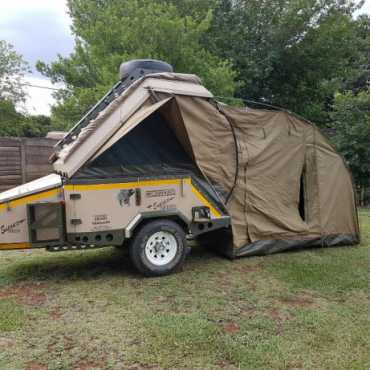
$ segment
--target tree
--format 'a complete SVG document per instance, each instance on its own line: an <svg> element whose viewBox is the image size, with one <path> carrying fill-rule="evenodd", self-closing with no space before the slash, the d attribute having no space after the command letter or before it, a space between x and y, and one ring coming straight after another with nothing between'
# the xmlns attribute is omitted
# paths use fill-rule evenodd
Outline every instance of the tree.
<svg viewBox="0 0 370 370"><path fill-rule="evenodd" d="M15 108L14 103L8 100L0 100L0 136L21 136L19 130L19 124L22 120L23 117L22 114L18 113Z"/></svg>
<svg viewBox="0 0 370 370"><path fill-rule="evenodd" d="M205 42L213 53L224 59L230 60L238 74L238 78L241 83L236 93L238 97L264 101L287 108L319 123L325 123L330 119L327 112L334 94L342 85L344 80L352 75L355 62L361 50L357 40L357 25L352 15L356 7L353 1L339 0L220 0L215 10L212 25L208 30Z"/></svg>
<svg viewBox="0 0 370 370"><path fill-rule="evenodd" d="M360 51L355 54L355 58L353 58L353 62L354 70L353 74L348 79L345 83L344 89L354 91L355 93L366 90L370 85L370 15L360 15L356 21L356 44L355 48Z"/></svg>
<svg viewBox="0 0 370 370"><path fill-rule="evenodd" d="M21 84L22 78L27 71L29 70L28 65L19 54L14 51L13 46L2 40L0 40L0 100L9 100L15 103L25 100L25 93Z"/></svg>
<svg viewBox="0 0 370 370"><path fill-rule="evenodd" d="M0 136L11 137L44 137L49 131L53 129L50 117L41 115L33 116L28 116L16 111L14 103L9 100L0 100Z"/></svg>
<svg viewBox="0 0 370 370"><path fill-rule="evenodd" d="M75 121L108 90L118 78L118 67L124 61L139 58L154 58L164 60L173 65L176 72L194 73L200 76L207 87L217 94L224 95L233 95L235 86L234 81L235 74L227 60L212 54L201 42L212 21L212 12L203 6L189 9L188 15L184 16L184 3L175 1L129 0L69 0L68 4L73 23L72 29L76 39L76 46L72 55L67 58L58 57L57 61L49 65L40 62L36 65L40 71L54 81L63 81L67 86L67 90L55 94L58 102L53 109L53 120L69 125ZM187 4L194 6L199 3L192 0L186 0Z"/></svg>
<svg viewBox="0 0 370 370"><path fill-rule="evenodd" d="M333 140L339 150L342 154L352 170L353 175L357 185L362 189L362 194L364 194L364 189L370 186L370 147L369 143L370 133L370 88L357 94L350 91L345 93L339 93L335 95L333 110L331 114L332 121L332 126L335 133Z"/></svg>
<svg viewBox="0 0 370 370"><path fill-rule="evenodd" d="M21 55L15 52L13 46L0 39L0 136L30 137L37 136L45 136L47 132L51 129L51 122L50 118L42 115L36 116L29 116L17 111L16 104L24 102L26 95L23 88L22 79L25 73L29 71L28 65L23 59Z"/></svg>

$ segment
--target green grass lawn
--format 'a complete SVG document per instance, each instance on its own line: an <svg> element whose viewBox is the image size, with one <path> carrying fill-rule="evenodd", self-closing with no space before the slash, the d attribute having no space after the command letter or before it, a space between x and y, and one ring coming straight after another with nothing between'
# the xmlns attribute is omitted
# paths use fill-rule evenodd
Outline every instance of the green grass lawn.
<svg viewBox="0 0 370 370"><path fill-rule="evenodd" d="M362 230L362 246L317 249L230 261L214 255L199 247L193 249L181 273L157 279L143 278L134 271L127 258L117 251L109 248L96 251L53 254L42 251L1 252L0 257L0 370L17 369L38 370L49 369L154 369L158 368L257 369L370 369L370 210L361 210L360 215Z"/></svg>

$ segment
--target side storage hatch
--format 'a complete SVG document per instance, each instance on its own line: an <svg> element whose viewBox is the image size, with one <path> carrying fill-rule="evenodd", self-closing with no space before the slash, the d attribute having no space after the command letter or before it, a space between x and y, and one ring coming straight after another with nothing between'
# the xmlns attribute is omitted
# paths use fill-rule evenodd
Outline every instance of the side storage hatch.
<svg viewBox="0 0 370 370"><path fill-rule="evenodd" d="M64 244L66 240L65 219L65 210L64 203L60 202L46 202L42 203L27 204L27 208L28 221L29 227L30 241L34 247L49 247Z"/></svg>

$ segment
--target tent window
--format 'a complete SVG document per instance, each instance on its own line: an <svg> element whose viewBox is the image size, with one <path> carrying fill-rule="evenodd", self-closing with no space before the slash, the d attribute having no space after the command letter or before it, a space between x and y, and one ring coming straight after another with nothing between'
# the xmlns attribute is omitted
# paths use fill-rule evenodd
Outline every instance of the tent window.
<svg viewBox="0 0 370 370"><path fill-rule="evenodd" d="M299 202L298 206L299 212L299 213L303 221L306 221L306 214L305 209L306 211L306 207L305 200L306 202L305 195L305 168L304 168L301 175L300 179L300 183Z"/></svg>

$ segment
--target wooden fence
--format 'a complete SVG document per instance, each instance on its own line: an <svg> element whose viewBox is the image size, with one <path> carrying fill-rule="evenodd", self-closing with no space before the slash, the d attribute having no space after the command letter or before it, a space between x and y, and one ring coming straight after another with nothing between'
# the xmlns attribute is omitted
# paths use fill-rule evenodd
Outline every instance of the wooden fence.
<svg viewBox="0 0 370 370"><path fill-rule="evenodd" d="M40 138L0 138L0 192L43 176L52 172L52 166L48 163L48 159L53 151L53 147L57 141L56 139Z"/></svg>

